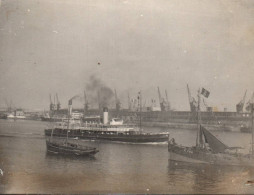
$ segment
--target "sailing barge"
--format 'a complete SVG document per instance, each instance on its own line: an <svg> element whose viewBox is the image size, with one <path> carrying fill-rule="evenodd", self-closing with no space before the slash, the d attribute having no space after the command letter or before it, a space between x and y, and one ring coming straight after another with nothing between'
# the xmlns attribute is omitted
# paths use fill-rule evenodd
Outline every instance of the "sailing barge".
<svg viewBox="0 0 254 195"><path fill-rule="evenodd" d="M224 165L245 166L254 166L254 160L252 155L248 154L244 155L236 152L239 147L230 147L226 145L219 140L207 130L207 129L200 125L200 131L203 138L204 136L204 142L200 142L197 146L190 147L186 147L179 145L175 143L174 139L171 139L168 144L168 149L170 157L169 156L170 160L185 162L192 163L200 163L220 165Z"/></svg>
<svg viewBox="0 0 254 195"><path fill-rule="evenodd" d="M237 149L240 147L230 147L226 145L217 138L210 132L204 127L200 123L200 106L199 108L200 100L200 91L198 94L198 104L197 108L198 114L198 126L197 130L196 146L190 147L181 146L175 142L173 137L168 143L169 158L170 160L196 164L199 163L219 165L245 166L254 166L253 149L253 134L252 137L252 154L245 154L237 153Z"/></svg>

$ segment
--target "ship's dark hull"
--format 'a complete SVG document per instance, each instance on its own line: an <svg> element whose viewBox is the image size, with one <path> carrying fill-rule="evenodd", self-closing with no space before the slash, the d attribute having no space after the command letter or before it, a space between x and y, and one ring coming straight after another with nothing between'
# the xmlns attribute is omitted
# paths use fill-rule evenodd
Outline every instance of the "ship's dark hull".
<svg viewBox="0 0 254 195"><path fill-rule="evenodd" d="M203 151L194 147L185 147L179 146L175 144L169 143L168 148L169 154L169 158L170 160L182 162L196 164L211 164L215 165L236 166L254 166L254 159L250 156L237 154L217 153L212 153L208 151Z"/></svg>
<svg viewBox="0 0 254 195"><path fill-rule="evenodd" d="M168 134L159 134L139 133L125 133L127 132L119 133L107 131L98 131L78 130L69 130L68 137L77 137L81 139L103 140L113 141L126 142L138 143L157 142L164 142L168 141ZM66 137L67 133L67 129L54 129L53 132L53 136L62 137ZM51 136L52 129L46 129L45 131L45 135L47 136Z"/></svg>
<svg viewBox="0 0 254 195"><path fill-rule="evenodd" d="M66 146L54 143L47 141L46 140L47 150L48 152L53 153L57 153L67 155L71 155L84 156L93 155L99 152L96 148L88 147L84 147L82 148Z"/></svg>

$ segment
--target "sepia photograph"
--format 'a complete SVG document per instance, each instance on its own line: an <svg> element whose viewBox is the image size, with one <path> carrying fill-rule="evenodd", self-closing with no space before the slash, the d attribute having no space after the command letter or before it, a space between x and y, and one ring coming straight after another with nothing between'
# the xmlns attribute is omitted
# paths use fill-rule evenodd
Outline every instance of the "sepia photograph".
<svg viewBox="0 0 254 195"><path fill-rule="evenodd" d="M0 194L245 194L254 194L254 0L248 0L5 0L0 0Z"/></svg>

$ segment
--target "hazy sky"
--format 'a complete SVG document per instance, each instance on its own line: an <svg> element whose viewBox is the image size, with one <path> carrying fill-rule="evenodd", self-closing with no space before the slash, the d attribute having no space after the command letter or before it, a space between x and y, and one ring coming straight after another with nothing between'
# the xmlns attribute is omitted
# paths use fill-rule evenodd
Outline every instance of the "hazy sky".
<svg viewBox="0 0 254 195"><path fill-rule="evenodd" d="M162 93L167 88L171 105L178 110L185 110L189 108L186 86L188 82L193 96L199 87L204 87L212 93L207 101L209 105L216 106L221 110L226 107L230 110L235 110L235 104L239 102L245 90L248 90L247 99L254 90L254 1L234 0L127 0L27 0L2 0L0 6L0 107L5 106L5 99L12 100L15 106L26 108L41 109L49 107L49 93L57 93L62 104L67 106L67 100L77 94L82 94L85 87L89 82L90 75L94 75L112 89L116 88L122 101L126 105L128 90L131 96L136 96L138 90L142 89L144 98L148 101L152 98L158 98L156 86L160 86Z"/></svg>

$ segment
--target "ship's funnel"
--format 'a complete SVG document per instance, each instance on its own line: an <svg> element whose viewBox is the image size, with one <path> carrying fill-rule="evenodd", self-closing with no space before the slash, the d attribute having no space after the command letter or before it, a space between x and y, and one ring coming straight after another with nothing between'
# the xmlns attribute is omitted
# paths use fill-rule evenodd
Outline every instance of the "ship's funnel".
<svg viewBox="0 0 254 195"><path fill-rule="evenodd" d="M72 99L70 99L68 103L68 113L70 117L72 114Z"/></svg>
<svg viewBox="0 0 254 195"><path fill-rule="evenodd" d="M103 124L106 124L104 125L108 124L108 109L109 108L105 107L103 109Z"/></svg>

